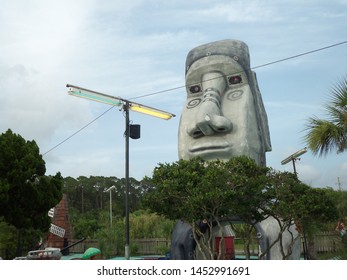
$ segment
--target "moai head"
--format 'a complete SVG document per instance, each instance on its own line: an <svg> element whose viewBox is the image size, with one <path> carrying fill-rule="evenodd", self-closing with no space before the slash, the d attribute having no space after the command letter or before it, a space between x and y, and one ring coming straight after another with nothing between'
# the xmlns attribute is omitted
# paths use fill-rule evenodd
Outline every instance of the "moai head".
<svg viewBox="0 0 347 280"><path fill-rule="evenodd" d="M260 165L266 165L265 152L271 151L271 146L267 118L260 93L255 73L250 70L250 61L248 48L245 43L235 40L223 40L196 47L188 53L186 61L186 85L187 99L181 115L178 138L178 150L180 159L189 159L199 156L204 159L209 160L218 159L227 160L232 157L244 155L252 158Z"/></svg>

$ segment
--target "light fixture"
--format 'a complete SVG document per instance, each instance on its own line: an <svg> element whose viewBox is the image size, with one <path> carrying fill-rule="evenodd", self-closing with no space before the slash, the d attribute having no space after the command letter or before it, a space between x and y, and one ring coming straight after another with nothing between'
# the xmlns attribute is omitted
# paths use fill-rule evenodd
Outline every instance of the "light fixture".
<svg viewBox="0 0 347 280"><path fill-rule="evenodd" d="M115 106L120 106L123 104L120 98L119 98L105 94L90 90L67 84L68 90L68 94L78 97L79 97L99 102Z"/></svg>
<svg viewBox="0 0 347 280"><path fill-rule="evenodd" d="M164 111L147 106L118 97L113 96L87 89L77 86L67 84L68 90L68 94L78 97L87 99L107 104L114 106L119 106L123 105L127 102L129 104L128 109L141 113L163 119L168 120L175 116L175 115Z"/></svg>
<svg viewBox="0 0 347 280"><path fill-rule="evenodd" d="M175 115L166 112L161 110L156 109L136 103L130 103L129 109L133 111L149 115L159 118L163 119L168 120L175 116Z"/></svg>
<svg viewBox="0 0 347 280"><path fill-rule="evenodd" d="M281 161L282 166L283 165L289 163L291 160L293 164L294 173L296 177L297 175L295 163L296 160L300 158L297 158L307 152L307 148L306 147L294 153L285 159Z"/></svg>
<svg viewBox="0 0 347 280"><path fill-rule="evenodd" d="M306 147L296 152L285 159L281 161L282 166L283 165L293 160L294 159L295 159L307 152L307 148Z"/></svg>
<svg viewBox="0 0 347 280"><path fill-rule="evenodd" d="M125 207L126 217L125 222L126 226L125 233L125 259L130 259L130 241L129 218L129 150L129 140L131 132L130 128L129 111L130 110L142 113L163 119L168 120L175 116L175 115L164 111L147 106L127 100L122 98L109 95L95 91L67 84L69 94L74 96L108 104L114 106L122 106L122 109L125 113L125 181ZM112 224L111 195L111 191L113 186L106 191L110 191L110 224ZM134 139L138 139L136 132Z"/></svg>

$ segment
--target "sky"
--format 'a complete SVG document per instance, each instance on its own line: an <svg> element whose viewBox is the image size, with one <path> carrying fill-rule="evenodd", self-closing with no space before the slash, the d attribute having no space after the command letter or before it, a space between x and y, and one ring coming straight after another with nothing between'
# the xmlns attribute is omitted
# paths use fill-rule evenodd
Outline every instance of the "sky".
<svg viewBox="0 0 347 280"><path fill-rule="evenodd" d="M225 39L236 39L245 42L249 47L251 62L257 77L268 118L273 151L267 153L267 165L277 170L293 172L292 164L281 165L282 160L305 146L303 139L308 118L314 116L325 118L324 106L329 100L329 95L333 86L347 75L347 44L338 44L347 41L347 0L283 0L215 0L186 1L142 0L121 1L73 0L50 1L46 0L0 0L0 134L8 129L28 140L35 140L46 163L46 175L53 175L60 171L63 176L108 176L125 177L125 120L123 112L117 107L112 108L108 105L74 97L67 94L66 84L71 84L134 101L175 114L175 118L167 121L130 111L131 124L141 124L141 139L130 139L129 176L140 180L145 176L152 176L153 169L161 163L171 163L178 160L178 135L179 119L186 98L184 72L186 56L191 49L202 44ZM299 179L313 187L329 187L347 190L347 154L333 152L324 157L316 157L309 151L295 163ZM322 50L279 62L271 63L322 48Z"/></svg>

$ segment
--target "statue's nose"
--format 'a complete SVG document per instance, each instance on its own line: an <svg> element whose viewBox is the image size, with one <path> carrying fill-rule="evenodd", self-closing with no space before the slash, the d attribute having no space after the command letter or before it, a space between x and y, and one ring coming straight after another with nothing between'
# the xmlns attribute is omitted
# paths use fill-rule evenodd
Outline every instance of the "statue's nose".
<svg viewBox="0 0 347 280"><path fill-rule="evenodd" d="M231 121L223 116L221 110L221 94L225 91L226 85L225 77L221 73L215 72L203 74L202 88L204 89L203 95L203 99L198 111L192 123L192 125L187 131L191 137L196 138L203 136L207 136L212 135L218 133L226 133L232 130L232 125Z"/></svg>

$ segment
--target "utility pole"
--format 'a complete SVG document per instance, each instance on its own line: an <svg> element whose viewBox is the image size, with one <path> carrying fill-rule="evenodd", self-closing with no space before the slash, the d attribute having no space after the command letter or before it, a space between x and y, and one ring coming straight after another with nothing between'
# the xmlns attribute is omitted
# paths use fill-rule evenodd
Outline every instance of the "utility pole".
<svg viewBox="0 0 347 280"><path fill-rule="evenodd" d="M337 179L338 190L341 191L341 186L340 179L338 176Z"/></svg>

